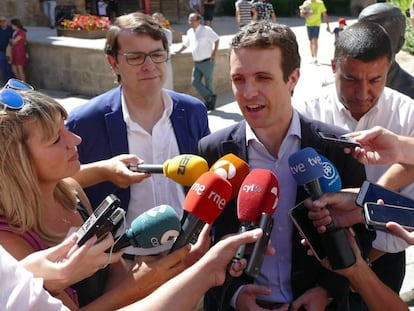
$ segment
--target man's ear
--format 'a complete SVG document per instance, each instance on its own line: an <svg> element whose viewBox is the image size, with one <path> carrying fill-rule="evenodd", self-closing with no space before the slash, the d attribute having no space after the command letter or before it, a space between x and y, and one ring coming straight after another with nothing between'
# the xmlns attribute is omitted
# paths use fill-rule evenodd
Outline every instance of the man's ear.
<svg viewBox="0 0 414 311"><path fill-rule="evenodd" d="M118 64L114 56L110 55L106 55L106 57L107 61L114 73L118 75L119 74L118 71Z"/></svg>

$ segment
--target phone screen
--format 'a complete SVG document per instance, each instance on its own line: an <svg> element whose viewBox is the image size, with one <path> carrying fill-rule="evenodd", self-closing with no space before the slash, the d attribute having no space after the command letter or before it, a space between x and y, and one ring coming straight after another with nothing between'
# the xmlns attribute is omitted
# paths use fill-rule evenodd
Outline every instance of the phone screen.
<svg viewBox="0 0 414 311"><path fill-rule="evenodd" d="M399 206L391 205L382 205L374 203L367 202L364 206L365 217L367 224L372 226L378 229L386 230L385 224L390 221L396 222L408 230L413 231L414 229L414 209Z"/></svg>
<svg viewBox="0 0 414 311"><path fill-rule="evenodd" d="M382 199L384 202L386 204L409 207L414 207L414 200L398 193L383 187L379 185L368 181L364 181L357 196L356 200L356 204L363 207L365 203L370 202L374 202L376 203L378 199Z"/></svg>
<svg viewBox="0 0 414 311"><path fill-rule="evenodd" d="M326 254L322 246L321 241L320 235L310 219L308 217L308 209L305 207L303 202L299 203L299 204L289 211L289 214L294 224L297 228L302 237L308 242L309 246L313 251L316 258L320 261L326 257Z"/></svg>

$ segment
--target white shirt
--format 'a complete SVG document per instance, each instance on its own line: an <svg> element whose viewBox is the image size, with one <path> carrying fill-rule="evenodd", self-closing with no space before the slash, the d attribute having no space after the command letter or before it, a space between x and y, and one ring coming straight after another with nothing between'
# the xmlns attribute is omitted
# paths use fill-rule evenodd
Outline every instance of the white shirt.
<svg viewBox="0 0 414 311"><path fill-rule="evenodd" d="M358 121L354 119L350 113L339 100L336 90L335 84L333 84L322 89L323 95L319 98L303 102L293 101L294 107L303 115L309 118L318 120L344 128L350 131L356 131L368 129L378 125L388 129L400 135L409 136L414 136L414 100L407 96L387 87L386 86L376 105L365 114ZM378 231L376 240L374 241L373 246L378 249L389 252L395 252L402 251L408 246L406 242L392 235ZM365 165L366 171L367 179L374 182L380 178L389 167L389 165ZM410 184L399 192L414 199L414 184ZM395 239L399 239L397 243Z"/></svg>
<svg viewBox="0 0 414 311"><path fill-rule="evenodd" d="M127 136L129 148L129 152L136 155L142 159L148 164L162 164L167 160L175 156L179 155L179 150L173 127L170 120L170 116L172 112L172 100L166 92L162 90L162 97L164 105L164 111L162 116L155 125L152 130L152 135L143 129L139 124L131 120L125 100L124 96L122 96L122 107L124 120L127 128ZM145 179L139 183L130 185L131 195L126 216L126 226L129 227L132 221L142 213L154 207L164 204L170 205L176 212L180 220L183 214L182 206L185 196L183 186L166 177L162 174L152 174L151 177ZM159 253L159 248L146 249L130 247L125 250L126 254L145 255ZM121 228L119 233L122 233L125 228Z"/></svg>
<svg viewBox="0 0 414 311"><path fill-rule="evenodd" d="M33 274L21 267L16 259L9 254L1 245L0 247L0 277L2 281L0 283L0 310L42 310L46 311L59 310L65 311L69 309L63 305L61 301L50 295L43 287L43 279L39 278L34 278Z"/></svg>
<svg viewBox="0 0 414 311"><path fill-rule="evenodd" d="M190 48L194 61L200 61L211 57L212 53L214 49L214 44L218 39L219 41L219 37L210 26L200 25L195 29L191 28L187 30L187 35L184 39L183 45Z"/></svg>

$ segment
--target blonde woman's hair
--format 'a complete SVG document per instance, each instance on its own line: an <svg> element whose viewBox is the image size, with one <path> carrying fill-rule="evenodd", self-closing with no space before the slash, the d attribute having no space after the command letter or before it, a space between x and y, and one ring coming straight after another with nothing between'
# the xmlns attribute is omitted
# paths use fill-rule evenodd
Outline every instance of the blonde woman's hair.
<svg viewBox="0 0 414 311"><path fill-rule="evenodd" d="M35 170L27 143L29 132L33 127L34 122L40 125L42 137L46 140L52 138L58 125L58 120L67 119L67 111L53 99L39 92L31 91L18 91L25 103L22 109L16 110L0 107L0 129L0 140L1 144L0 157L0 214L17 233L23 233L30 229L34 230L48 245L53 245L61 241L63 237L46 229L44 221L45 214L38 177ZM76 195L73 189L63 181L60 181L55 189L54 197L68 209L76 209Z"/></svg>

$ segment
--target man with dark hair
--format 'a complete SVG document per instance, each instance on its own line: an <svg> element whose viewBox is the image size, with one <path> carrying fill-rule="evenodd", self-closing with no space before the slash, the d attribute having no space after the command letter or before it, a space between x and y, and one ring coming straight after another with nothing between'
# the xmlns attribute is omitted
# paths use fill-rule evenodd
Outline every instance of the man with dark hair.
<svg viewBox="0 0 414 311"><path fill-rule="evenodd" d="M358 17L358 21L369 21L377 23L383 27L388 34L391 41L392 50L394 55L388 73L386 86L397 90L402 93L407 95L414 99L414 77L400 66L394 56L400 51L404 44L405 39L406 19L400 8L390 3L376 3L367 7L361 11Z"/></svg>
<svg viewBox="0 0 414 311"><path fill-rule="evenodd" d="M346 28L338 39L332 64L335 76L335 84L322 89L323 95L316 99L295 103L295 107L305 115L317 120L342 127L347 130L356 131L368 129L378 125L386 128L400 135L409 136L414 136L414 100L403 94L386 86L388 70L394 59L394 52L392 48L390 39L384 28L375 23L367 21L361 21ZM404 241L384 232L377 232L377 236L373 244L374 250L371 254L371 259L379 259L378 263L373 262L373 268L380 278L389 286L398 293L403 280L405 266L404 251L407 245ZM366 165L367 179L374 182L383 183L386 187L388 184L380 178L390 166L382 166ZM409 196L413 196L413 183L399 192ZM377 258L385 253L393 253L382 258ZM388 257L393 261L387 261Z"/></svg>
<svg viewBox="0 0 414 311"><path fill-rule="evenodd" d="M13 75L9 61L6 56L6 50L11 38L13 34L13 29L8 23L6 16L0 16L0 82L3 86Z"/></svg>
<svg viewBox="0 0 414 311"><path fill-rule="evenodd" d="M210 133L208 123L206 108L199 100L191 96L164 89L163 85L166 79L167 71L166 63L169 57L168 41L160 25L150 16L140 13L132 13L118 17L108 32L105 47L105 51L109 65L117 76L120 85L109 91L72 110L66 124L69 129L82 137L82 142L78 147L80 163L84 164L109 159L115 156L129 153L134 155L124 161L125 165L143 162L161 164L172 157L185 153L195 153L198 139ZM123 209L127 210L126 223L127 228L135 218L146 210L162 204L168 204L174 207L179 216L183 215L182 205L185 195L184 188L161 174L133 173L134 183L126 189L117 189L117 194L121 200ZM108 181L86 188L86 192L94 209L98 206L106 196L115 190L116 186ZM140 249L130 247L125 252L131 255L143 254L147 251L157 253L157 249Z"/></svg>
<svg viewBox="0 0 414 311"><path fill-rule="evenodd" d="M324 269L316 259L307 255L306 250L301 244L301 238L288 215L288 211L308 196L303 187L298 187L290 171L288 160L290 155L305 147L312 147L332 161L338 169L345 187L359 187L365 178L364 167L348 155L344 154L342 149L333 147L323 142L316 132L321 131L340 134L345 131L320 122L307 119L292 108L291 97L300 76L300 57L296 38L291 29L287 26L266 21L251 22L239 30L231 42L230 59L230 71L233 92L245 120L201 139L198 147L199 153L211 164L227 153L232 153L248 162L251 169L259 168L271 170L278 177L280 197L275 215L271 243L276 250L276 256L265 258L260 274L255 281L246 276L228 284L226 288L221 287L210 290L205 297L205 310L216 311L220 305L222 310L256 310L281 308L286 311L290 304L293 310L346 310L344 304L349 288L346 280ZM213 230L215 242L228 233L237 232L240 224L237 216L235 199L228 204L214 224ZM356 231L363 234L358 236L365 242L366 230L360 226Z"/></svg>

